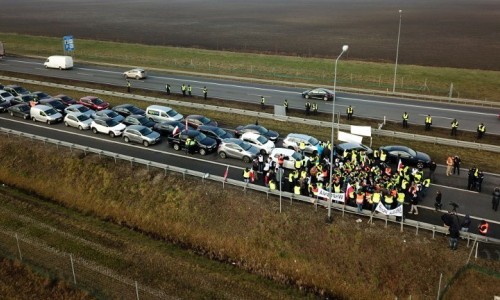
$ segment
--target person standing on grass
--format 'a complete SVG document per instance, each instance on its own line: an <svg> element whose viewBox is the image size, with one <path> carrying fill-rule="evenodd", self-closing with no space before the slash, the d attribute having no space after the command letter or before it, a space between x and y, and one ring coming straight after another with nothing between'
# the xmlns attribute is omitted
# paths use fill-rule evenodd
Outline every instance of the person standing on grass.
<svg viewBox="0 0 500 300"><path fill-rule="evenodd" d="M289 105L287 99L285 99L283 105L285 109L286 114L288 114L289 110L289 106L288 108Z"/></svg>
<svg viewBox="0 0 500 300"><path fill-rule="evenodd" d="M477 139L481 139L485 133L486 132L486 128L484 124L482 123L481 122L478 126L477 131Z"/></svg>
<svg viewBox="0 0 500 300"><path fill-rule="evenodd" d="M265 108L265 97L263 96L261 96L261 102L260 100L261 105L261 109L264 110Z"/></svg>
<svg viewBox="0 0 500 300"><path fill-rule="evenodd" d="M461 160L459 156L457 155L456 154L453 160L453 174L457 173L457 175L460 175L460 168Z"/></svg>
<svg viewBox="0 0 500 300"><path fill-rule="evenodd" d="M431 129L432 122L432 118L429 113L429 115L426 116L425 121L425 129L426 131L430 131Z"/></svg>
<svg viewBox="0 0 500 300"><path fill-rule="evenodd" d="M127 89L127 93L130 93L131 91L131 84L129 80L128 79L126 83Z"/></svg>
<svg viewBox="0 0 500 300"><path fill-rule="evenodd" d="M346 110L347 118L347 120L352 120L353 118L353 109L351 105L350 104Z"/></svg>
<svg viewBox="0 0 500 300"><path fill-rule="evenodd" d="M403 128L408 128L408 124L409 114L406 112L404 112L402 116L403 124Z"/></svg>
<svg viewBox="0 0 500 300"><path fill-rule="evenodd" d="M305 111L306 115L309 115L310 114L311 104L308 100L305 104Z"/></svg>
<svg viewBox="0 0 500 300"><path fill-rule="evenodd" d="M457 136L457 132L459 124L457 120L455 118L451 123L451 136Z"/></svg>
<svg viewBox="0 0 500 300"><path fill-rule="evenodd" d="M165 87L166 91L166 94L169 95L171 94L171 88L170 84L167 83Z"/></svg>
<svg viewBox="0 0 500 300"><path fill-rule="evenodd" d="M189 97L192 97L192 88L189 84L187 88Z"/></svg>
<svg viewBox="0 0 500 300"><path fill-rule="evenodd" d="M185 84L183 83L181 86L181 91L184 98L186 95L186 91L187 89Z"/></svg>
<svg viewBox="0 0 500 300"><path fill-rule="evenodd" d="M203 92L204 100L207 100L207 90L206 86L204 86L202 92Z"/></svg>

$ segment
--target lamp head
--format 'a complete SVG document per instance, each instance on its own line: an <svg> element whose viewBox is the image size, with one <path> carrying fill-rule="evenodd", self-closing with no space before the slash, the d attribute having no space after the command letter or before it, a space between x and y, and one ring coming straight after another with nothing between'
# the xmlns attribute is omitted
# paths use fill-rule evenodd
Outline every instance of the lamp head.
<svg viewBox="0 0 500 300"><path fill-rule="evenodd" d="M342 48L342 52L346 52L348 50L349 46L348 45L344 45Z"/></svg>
<svg viewBox="0 0 500 300"><path fill-rule="evenodd" d="M399 10L400 15L402 12L402 10Z"/></svg>

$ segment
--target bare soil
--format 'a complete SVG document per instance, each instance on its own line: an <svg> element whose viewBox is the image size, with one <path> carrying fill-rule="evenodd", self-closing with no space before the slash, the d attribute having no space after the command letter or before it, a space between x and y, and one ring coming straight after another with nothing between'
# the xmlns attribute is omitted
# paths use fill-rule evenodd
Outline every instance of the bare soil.
<svg viewBox="0 0 500 300"><path fill-rule="evenodd" d="M78 47L77 39L93 39L224 50L309 56L334 57L340 52L341 45L346 44L350 46L348 57L354 59L391 62L395 61L399 18L398 9L402 10L402 20L399 59L399 63L407 64L500 70L500 30L500 2L496 0L410 0L401 2L393 0L312 0L308 1L292 0L185 0L181 1L171 0L126 1L64 0L41 1L35 0L4 0L1 8L0 31L35 35L54 36L74 35Z"/></svg>

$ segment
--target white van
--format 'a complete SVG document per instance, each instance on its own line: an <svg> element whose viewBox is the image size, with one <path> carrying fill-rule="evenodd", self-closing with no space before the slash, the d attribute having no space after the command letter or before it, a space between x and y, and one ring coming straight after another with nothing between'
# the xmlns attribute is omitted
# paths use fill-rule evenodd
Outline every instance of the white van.
<svg viewBox="0 0 500 300"><path fill-rule="evenodd" d="M46 105L36 105L32 107L31 106L30 113L31 117L34 122L38 121L50 124L61 122L63 120L63 116L53 108Z"/></svg>
<svg viewBox="0 0 500 300"><path fill-rule="evenodd" d="M45 68L65 69L69 69L73 68L73 58L70 56L64 56L54 55L56 56L52 56L48 57L44 64Z"/></svg>
<svg viewBox="0 0 500 300"><path fill-rule="evenodd" d="M183 115L177 112L171 108L169 107L157 105L151 105L146 108L146 116L150 119L155 122L175 121L179 121L183 119Z"/></svg>
<svg viewBox="0 0 500 300"><path fill-rule="evenodd" d="M282 154L284 158L284 162L283 167L287 169L291 169L294 170L295 168L295 161L300 160L301 162L304 158L301 154L292 149L284 148L274 148L269 156L270 156L275 163L278 164L278 158L280 154ZM307 158L306 156L306 160L308 160Z"/></svg>

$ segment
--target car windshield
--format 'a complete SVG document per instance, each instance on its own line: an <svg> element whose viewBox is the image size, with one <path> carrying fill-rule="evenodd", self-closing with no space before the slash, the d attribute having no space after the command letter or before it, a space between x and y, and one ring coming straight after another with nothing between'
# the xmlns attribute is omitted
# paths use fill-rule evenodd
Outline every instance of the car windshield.
<svg viewBox="0 0 500 300"><path fill-rule="evenodd" d="M73 99L68 96L61 96L63 97L58 97L62 100L66 101L70 101Z"/></svg>
<svg viewBox="0 0 500 300"><path fill-rule="evenodd" d="M18 86L20 87L17 87L13 88L13 90L20 94L23 94L28 92L27 90L22 87Z"/></svg>
<svg viewBox="0 0 500 300"><path fill-rule="evenodd" d="M268 139L265 137L261 135L260 134L257 138L257 141L264 145L265 144L268 142Z"/></svg>
<svg viewBox="0 0 500 300"><path fill-rule="evenodd" d="M30 110L30 106L26 105L21 105L20 107L19 105L19 110L23 112L29 112Z"/></svg>
<svg viewBox="0 0 500 300"><path fill-rule="evenodd" d="M416 151L412 150L414 149L408 148L406 152L407 152L411 155L409 156L416 157L417 155Z"/></svg>
<svg viewBox="0 0 500 300"><path fill-rule="evenodd" d="M117 113L113 111L110 111L107 113L108 117L114 118L120 115L117 114L119 113Z"/></svg>
<svg viewBox="0 0 500 300"><path fill-rule="evenodd" d="M11 94L7 92L4 92L0 94L2 97L10 97L11 95Z"/></svg>
<svg viewBox="0 0 500 300"><path fill-rule="evenodd" d="M167 115L171 117L175 117L178 113L174 110L173 109L169 111L167 111Z"/></svg>
<svg viewBox="0 0 500 300"><path fill-rule="evenodd" d="M208 118L206 117L202 117L199 119L202 124L207 124L211 122L212 121Z"/></svg>
<svg viewBox="0 0 500 300"><path fill-rule="evenodd" d="M49 116L57 114L58 112L52 108L45 111L45 113Z"/></svg>
<svg viewBox="0 0 500 300"><path fill-rule="evenodd" d="M214 131L215 135L220 136L218 137L223 136L227 133L223 130L224 129L219 128L218 128L214 129Z"/></svg>
<svg viewBox="0 0 500 300"><path fill-rule="evenodd" d="M90 110L90 109L84 106L81 106L77 108L80 112L84 113Z"/></svg>
<svg viewBox="0 0 500 300"><path fill-rule="evenodd" d="M312 137L308 140L309 144L310 144L314 146L318 144L319 142L316 138Z"/></svg>
<svg viewBox="0 0 500 300"><path fill-rule="evenodd" d="M108 125L106 126L113 127L119 124L118 122L112 119L109 119L104 122Z"/></svg>
<svg viewBox="0 0 500 300"><path fill-rule="evenodd" d="M303 158L301 154L297 152L295 152L292 154L292 158L296 160L297 161L302 160Z"/></svg>
<svg viewBox="0 0 500 300"><path fill-rule="evenodd" d="M203 140L207 138L206 135L200 132L193 138L196 140L201 142Z"/></svg>
<svg viewBox="0 0 500 300"><path fill-rule="evenodd" d="M130 107L125 107L133 114L142 114L142 110L134 106L128 106Z"/></svg>
<svg viewBox="0 0 500 300"><path fill-rule="evenodd" d="M140 122L139 123L144 125L145 124L149 123L150 120L146 117L141 117L136 119Z"/></svg>
<svg viewBox="0 0 500 300"><path fill-rule="evenodd" d="M38 98L46 98L51 97L47 94L42 92L38 93L37 94Z"/></svg>
<svg viewBox="0 0 500 300"><path fill-rule="evenodd" d="M25 95L21 97L22 100L26 102L28 102L34 99L34 97L29 95Z"/></svg>
<svg viewBox="0 0 500 300"><path fill-rule="evenodd" d="M250 143L242 141L240 144L241 148L246 151L250 149L253 146Z"/></svg>
<svg viewBox="0 0 500 300"><path fill-rule="evenodd" d="M103 104L105 102L99 98L94 98L96 99L92 99L91 102L97 105Z"/></svg>
<svg viewBox="0 0 500 300"><path fill-rule="evenodd" d="M50 101L49 104L56 108L60 109L64 109L65 107L65 106L62 102L55 100L54 101Z"/></svg>
<svg viewBox="0 0 500 300"><path fill-rule="evenodd" d="M0 97L0 103L6 103L7 101L5 99L1 99Z"/></svg>
<svg viewBox="0 0 500 300"><path fill-rule="evenodd" d="M87 115L81 114L82 115L78 115L77 118L78 120L83 122L89 119L90 119Z"/></svg>
<svg viewBox="0 0 500 300"><path fill-rule="evenodd" d="M142 134L140 135L146 136L152 133L153 132L150 128L146 127L145 127L142 129L138 131Z"/></svg>

